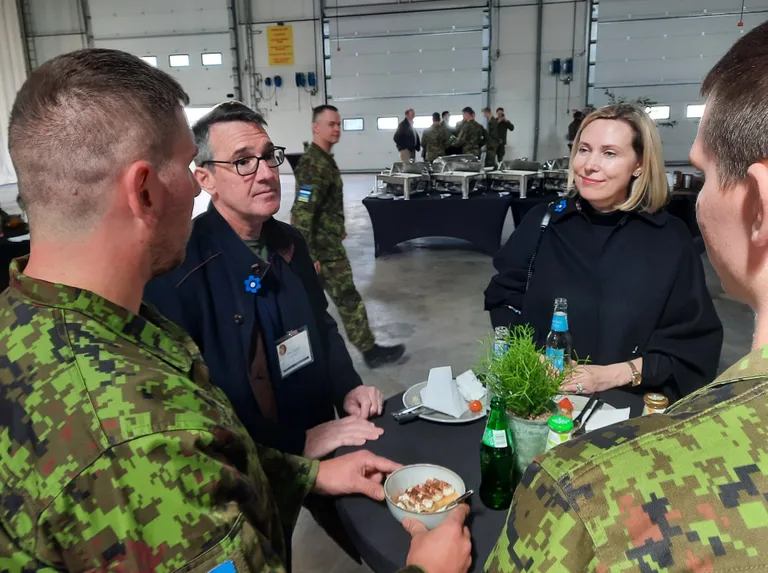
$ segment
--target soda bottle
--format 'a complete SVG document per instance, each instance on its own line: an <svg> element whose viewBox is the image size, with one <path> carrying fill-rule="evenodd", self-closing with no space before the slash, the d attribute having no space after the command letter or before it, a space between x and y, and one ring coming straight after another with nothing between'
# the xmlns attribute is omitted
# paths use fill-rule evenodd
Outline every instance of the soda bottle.
<svg viewBox="0 0 768 573"><path fill-rule="evenodd" d="M494 509L508 509L511 504L516 483L514 472L514 455L515 451L508 423L505 402L499 397L494 396L491 401L491 409L480 448L481 470L481 482L479 493L481 501L488 507Z"/></svg>
<svg viewBox="0 0 768 573"><path fill-rule="evenodd" d="M546 358L552 365L560 371L562 371L566 362L570 360L572 348L572 339L568 329L567 308L567 300L563 298L556 298L554 305L554 309L551 328L546 340Z"/></svg>

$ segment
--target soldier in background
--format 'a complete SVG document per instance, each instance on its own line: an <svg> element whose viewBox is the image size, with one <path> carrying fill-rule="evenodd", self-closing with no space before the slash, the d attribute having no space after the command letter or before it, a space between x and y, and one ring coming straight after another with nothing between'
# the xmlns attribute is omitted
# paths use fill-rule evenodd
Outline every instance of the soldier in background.
<svg viewBox="0 0 768 573"><path fill-rule="evenodd" d="M441 125L445 132L448 139L449 143L446 149L446 155L453 155L461 153L461 149L455 146L450 142L452 137L457 134L457 129L450 126L450 112L446 110L442 114L442 120Z"/></svg>
<svg viewBox="0 0 768 573"><path fill-rule="evenodd" d="M471 107L465 107L462 111L464 120L460 128L459 135L452 142L453 146L462 147L462 154L473 155L479 158L481 155L481 148L486 144L487 138L486 129L475 120L475 113Z"/></svg>
<svg viewBox="0 0 768 573"><path fill-rule="evenodd" d="M252 441L223 392L211 383L199 350L181 328L141 303L145 283L183 261L194 201L200 190L188 166L197 151L181 107L190 101L177 81L131 54L97 48L60 55L35 70L21 87L10 114L8 144L31 227L31 255L11 263L11 287L0 295L0 457L2 520L0 531L0 571L238 571L254 573L286 573L286 545L303 499L311 491L328 495L358 492L383 501L382 475L400 466L364 451L319 463L260 446ZM468 532L458 555L437 558L438 548L419 549L432 540L444 539L442 550L453 551L461 535L465 509L457 522L440 532L416 533L409 561L436 573L470 557Z"/></svg>
<svg viewBox="0 0 768 573"><path fill-rule="evenodd" d="M500 127L498 124L497 119L493 116L490 108L484 107L482 112L487 121L487 146L485 166L488 167L496 167L496 156L500 141Z"/></svg>
<svg viewBox="0 0 768 573"><path fill-rule="evenodd" d="M768 571L765 543L768 532L768 437L764 430L768 415L768 282L768 133L763 126L768 125L768 24L764 23L740 39L708 74L701 89L708 102L691 153L691 162L707 176L698 199L698 216L710 259L729 294L750 305L757 315L752 352L721 375L715 382L676 403L664 412L612 425L558 447L530 464L515 495L506 526L486 566L486 572L503 573L530 571Z"/></svg>
<svg viewBox="0 0 768 573"><path fill-rule="evenodd" d="M425 161L430 164L438 158L446 154L449 138L441 122L441 117L439 113L435 112L432 116L433 120L433 125L425 131L422 137L422 144L425 150Z"/></svg>
<svg viewBox="0 0 768 573"><path fill-rule="evenodd" d="M496 159L498 163L502 162L505 156L507 141L507 131L514 131L514 126L505 116L504 108L498 107L496 110L496 119L498 127L498 133L499 137L496 154Z"/></svg>
<svg viewBox="0 0 768 573"><path fill-rule="evenodd" d="M327 292L338 309L349 340L362 354L367 365L372 368L396 361L404 354L404 345L386 346L378 345L370 328L365 305L353 282L352 270L342 241L346 238L343 197L343 185L340 172L331 154L331 149L339 140L341 132L341 119L336 107L322 104L313 110L313 142L300 160L295 171L296 181L296 197L291 214L291 224L303 234L316 269Z"/></svg>

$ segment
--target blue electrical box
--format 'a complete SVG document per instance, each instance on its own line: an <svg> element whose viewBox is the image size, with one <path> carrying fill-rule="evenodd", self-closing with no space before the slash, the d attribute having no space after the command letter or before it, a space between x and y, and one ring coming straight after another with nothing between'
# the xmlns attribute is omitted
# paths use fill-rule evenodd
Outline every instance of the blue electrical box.
<svg viewBox="0 0 768 573"><path fill-rule="evenodd" d="M282 86L282 80L281 76L277 75L275 76L274 77L274 81L275 87L279 87L278 88Z"/></svg>
<svg viewBox="0 0 768 573"><path fill-rule="evenodd" d="M296 86L298 87L302 87L306 86L306 78L304 73L300 72L296 72L295 76L296 82Z"/></svg>
<svg viewBox="0 0 768 573"><path fill-rule="evenodd" d="M272 84L272 78L270 77L266 77L264 81L265 85L269 88Z"/></svg>
<svg viewBox="0 0 768 573"><path fill-rule="evenodd" d="M568 59L563 60L563 66L562 70L564 74L570 75L573 74L573 59L571 58L566 58Z"/></svg>
<svg viewBox="0 0 768 573"><path fill-rule="evenodd" d="M559 58L557 59L553 59L550 63L550 68L549 70L551 75L559 75L561 72L562 68L562 64L560 59Z"/></svg>
<svg viewBox="0 0 768 573"><path fill-rule="evenodd" d="M310 87L315 87L317 83L317 81L316 76L314 72L308 72L307 75L307 82Z"/></svg>

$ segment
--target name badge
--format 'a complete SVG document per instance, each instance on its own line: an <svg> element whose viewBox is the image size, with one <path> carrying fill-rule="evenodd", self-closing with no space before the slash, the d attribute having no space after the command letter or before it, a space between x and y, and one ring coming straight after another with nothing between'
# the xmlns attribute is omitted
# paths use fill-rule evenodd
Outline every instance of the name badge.
<svg viewBox="0 0 768 573"><path fill-rule="evenodd" d="M308 332L306 327L290 332L284 337L277 341L277 352L282 378L285 378L298 370L313 362L313 357Z"/></svg>

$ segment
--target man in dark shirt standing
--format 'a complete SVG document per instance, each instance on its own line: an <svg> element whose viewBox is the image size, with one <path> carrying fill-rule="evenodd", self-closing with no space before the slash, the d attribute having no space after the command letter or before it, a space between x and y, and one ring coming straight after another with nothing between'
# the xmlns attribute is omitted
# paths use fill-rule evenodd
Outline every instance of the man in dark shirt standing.
<svg viewBox="0 0 768 573"><path fill-rule="evenodd" d="M413 126L413 122L415 115L414 109L408 109L405 114L405 118L401 122L398 127L393 138L400 155L401 161L406 162L415 160L416 156L416 152L420 150L420 144L419 137Z"/></svg>

